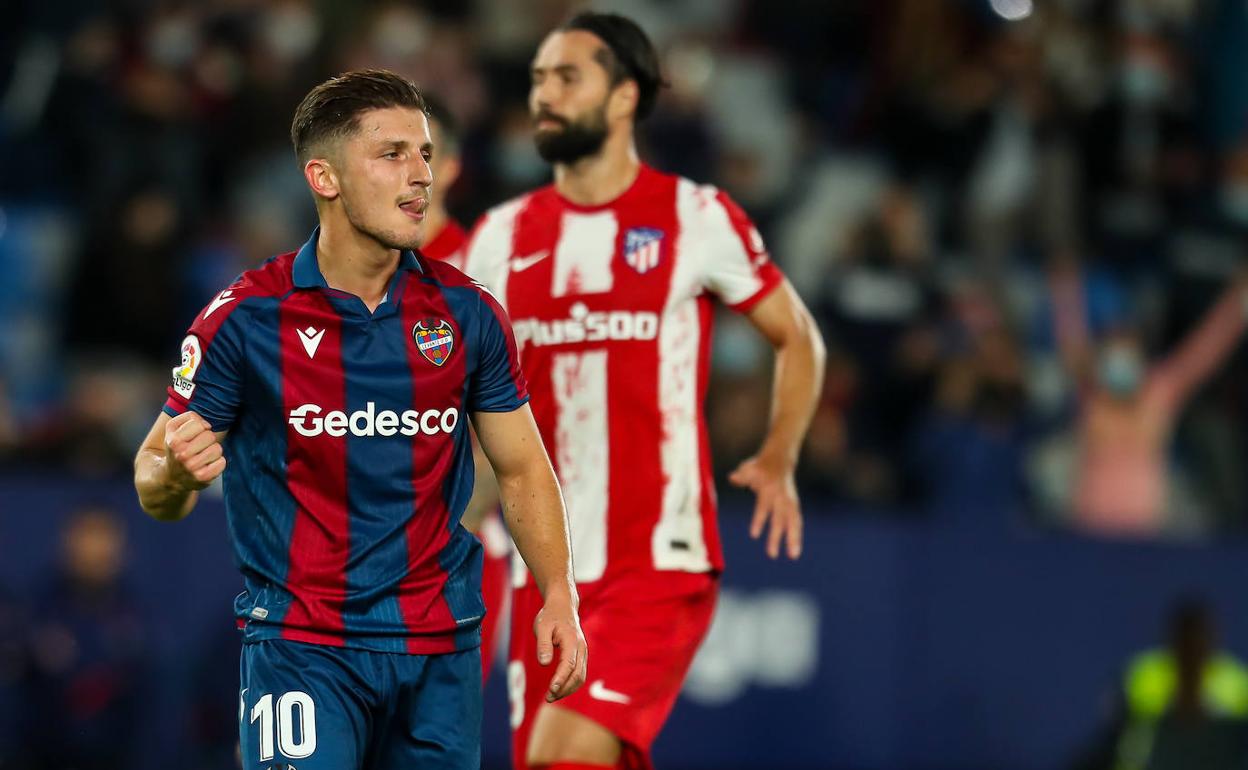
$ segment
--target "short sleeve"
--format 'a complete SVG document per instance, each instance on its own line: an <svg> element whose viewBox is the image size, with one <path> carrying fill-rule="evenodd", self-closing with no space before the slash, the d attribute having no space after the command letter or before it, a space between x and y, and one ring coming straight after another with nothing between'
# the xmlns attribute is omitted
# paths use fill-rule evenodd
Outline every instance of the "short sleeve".
<svg viewBox="0 0 1248 770"><path fill-rule="evenodd" d="M703 254L703 286L735 311L744 313L749 311L783 281L783 274L771 260L760 233L748 216L727 194L713 188L704 188L704 204L701 224L704 229L701 245L705 250Z"/></svg>
<svg viewBox="0 0 1248 770"><path fill-rule="evenodd" d="M189 410L194 411L206 419L214 431L228 430L236 419L242 395L244 350L244 331L242 327L246 314L237 312L235 307L226 307L230 299L228 291L218 296L195 320L181 344L179 363L172 370L172 379L163 411L174 417Z"/></svg>
<svg viewBox="0 0 1248 770"><path fill-rule="evenodd" d="M486 213L474 227L465 247L462 262L462 271L502 297L505 292L505 284L509 269L512 241L517 216L523 205L523 198L502 205Z"/></svg>
<svg viewBox="0 0 1248 770"><path fill-rule="evenodd" d="M514 411L528 401L529 396L510 322L505 311L489 292L484 290L480 292L477 350L478 359L471 373L468 391L468 411L499 412Z"/></svg>

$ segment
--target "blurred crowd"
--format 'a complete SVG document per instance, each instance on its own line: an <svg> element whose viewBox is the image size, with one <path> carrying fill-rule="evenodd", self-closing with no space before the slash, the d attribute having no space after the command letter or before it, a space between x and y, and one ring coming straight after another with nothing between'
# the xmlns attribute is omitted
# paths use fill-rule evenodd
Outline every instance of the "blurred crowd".
<svg viewBox="0 0 1248 770"><path fill-rule="evenodd" d="M620 0L592 4L637 18L659 45L669 86L641 131L644 157L658 167L722 186L756 219L775 257L815 313L831 346L826 390L803 456L799 483L807 497L897 515L923 514L982 525L1029 520L1104 534L1191 537L1241 529L1248 520L1246 360L1239 352L1248 294L1240 275L1248 211L1248 4L1226 0ZM500 0L334 3L323 0L68 0L54 4L17 0L0 36L0 452L13 465L51 463L93 473L123 472L156 412L181 337L193 314L240 271L303 242L316 217L287 140L293 107L310 87L332 73L368 65L402 72L442 98L463 127L464 172L448 199L452 213L468 225L489 206L547 181L549 171L533 150L526 104L529 60L542 35L582 4L564 0ZM725 313L716 340L709 420L717 463L726 469L755 449L766 423L768 350L746 326Z"/></svg>

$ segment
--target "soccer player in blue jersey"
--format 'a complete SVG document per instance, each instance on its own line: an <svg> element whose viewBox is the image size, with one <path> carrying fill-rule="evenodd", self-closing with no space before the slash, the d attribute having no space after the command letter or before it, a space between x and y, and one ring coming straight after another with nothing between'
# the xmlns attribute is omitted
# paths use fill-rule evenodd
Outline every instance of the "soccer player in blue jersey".
<svg viewBox="0 0 1248 770"><path fill-rule="evenodd" d="M507 524L546 601L534 627L543 664L560 657L547 692L550 701L572 693L585 679L587 651L579 623L565 512L557 483L531 415L509 322L494 297L454 268L419 254L430 187L432 147L424 102L413 83L386 71L356 71L332 79L311 90L294 115L292 140L321 223L300 250L271 259L218 294L189 327L165 406L136 457L135 483L143 509L158 520L180 520L194 507L198 491L223 474L227 519L245 587L234 610L243 636L240 695L240 736L244 767L319 770L479 767L481 544L458 523L473 486L468 414L499 479Z"/></svg>

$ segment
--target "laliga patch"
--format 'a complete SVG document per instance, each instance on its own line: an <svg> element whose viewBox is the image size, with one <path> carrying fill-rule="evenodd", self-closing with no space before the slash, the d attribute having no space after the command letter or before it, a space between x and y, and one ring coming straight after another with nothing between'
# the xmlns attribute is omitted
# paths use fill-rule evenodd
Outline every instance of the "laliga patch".
<svg viewBox="0 0 1248 770"><path fill-rule="evenodd" d="M442 366L449 357L452 351L454 343L454 333L452 328L445 319L425 319L416 323L412 331L413 338L421 355L427 360L438 366Z"/></svg>
<svg viewBox="0 0 1248 770"><path fill-rule="evenodd" d="M194 389L194 376L202 360L202 356L199 339L194 335L189 335L183 341L181 347L181 364L172 369L173 387L176 393L189 400L192 396Z"/></svg>
<svg viewBox="0 0 1248 770"><path fill-rule="evenodd" d="M653 228L630 228L625 234L623 257L626 263L638 273L643 274L658 266L660 261L664 231Z"/></svg>

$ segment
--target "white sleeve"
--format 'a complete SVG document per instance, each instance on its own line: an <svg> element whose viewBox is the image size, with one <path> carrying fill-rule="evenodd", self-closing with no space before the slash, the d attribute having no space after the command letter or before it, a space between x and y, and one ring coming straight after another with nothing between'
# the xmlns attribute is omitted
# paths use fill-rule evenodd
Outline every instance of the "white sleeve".
<svg viewBox="0 0 1248 770"><path fill-rule="evenodd" d="M746 312L783 281L783 275L771 260L759 231L742 209L723 192L713 187L703 185L695 193L699 200L699 237L702 255L701 278L703 287L716 295L727 305L738 312Z"/></svg>
<svg viewBox="0 0 1248 770"><path fill-rule="evenodd" d="M509 269L516 218L522 208L525 199L521 198L492 209L483 216L474 229L464 252L463 272L486 287L503 302Z"/></svg>

